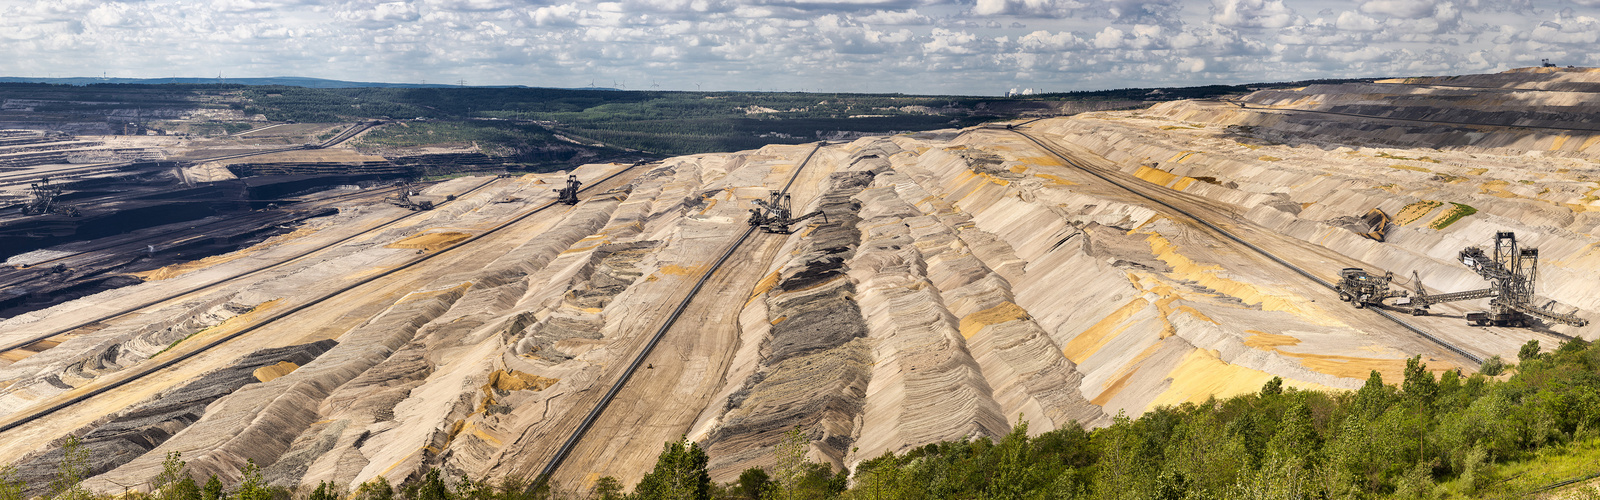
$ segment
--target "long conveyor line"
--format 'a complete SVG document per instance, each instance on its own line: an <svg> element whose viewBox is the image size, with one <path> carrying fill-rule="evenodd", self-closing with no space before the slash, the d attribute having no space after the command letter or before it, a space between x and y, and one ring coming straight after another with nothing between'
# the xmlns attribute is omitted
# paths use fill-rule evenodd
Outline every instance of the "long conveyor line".
<svg viewBox="0 0 1600 500"><path fill-rule="evenodd" d="M1140 197L1151 201L1186 217L1226 238L1244 246L1304 277L1330 289L1336 289L1335 285L1287 261L1268 251L1239 237L1207 220L1158 198L1147 194L1111 178L1098 170L1076 162L1052 146L1025 132L1014 128L997 130L1007 130L1022 136L1067 164ZM1476 363L1481 364L1483 359L1419 328L1388 311L1375 308L1368 309L1417 334L1439 345Z"/></svg>
<svg viewBox="0 0 1600 500"><path fill-rule="evenodd" d="M199 348L153 365L64 401L0 424L0 432L5 432L109 391L123 386L200 354L267 325L371 282L410 268L502 230L558 204L555 200L530 210L510 220L450 246L415 259L396 267L365 278L317 298L264 319L238 331L212 341ZM620 170L591 184L586 190L595 188L614 178L639 167L635 165Z"/></svg>
<svg viewBox="0 0 1600 500"><path fill-rule="evenodd" d="M726 247L719 257L704 273L645 345L643 349L624 370L622 374L587 415L527 488L527 492L534 492L546 484L562 463L638 369L668 331L685 311L696 296L713 275L742 244L757 230L757 226L751 226ZM797 165L788 181L780 192L786 194L792 185L817 151L827 143L822 141Z"/></svg>

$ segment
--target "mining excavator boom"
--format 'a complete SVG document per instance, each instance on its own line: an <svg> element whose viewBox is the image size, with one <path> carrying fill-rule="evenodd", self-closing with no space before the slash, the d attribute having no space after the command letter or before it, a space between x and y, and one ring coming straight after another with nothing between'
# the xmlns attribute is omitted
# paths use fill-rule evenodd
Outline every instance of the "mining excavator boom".
<svg viewBox="0 0 1600 500"><path fill-rule="evenodd" d="M577 195L582 185L581 181L579 181L576 175L569 175L567 181L565 188L552 190L558 193L558 202L570 205L576 205L579 201Z"/></svg>

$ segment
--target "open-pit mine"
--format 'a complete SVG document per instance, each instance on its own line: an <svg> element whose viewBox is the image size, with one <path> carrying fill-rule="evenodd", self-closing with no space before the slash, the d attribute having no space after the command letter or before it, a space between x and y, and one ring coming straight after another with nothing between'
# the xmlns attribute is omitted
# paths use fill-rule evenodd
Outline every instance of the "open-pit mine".
<svg viewBox="0 0 1600 500"><path fill-rule="evenodd" d="M358 186L307 194L258 160L237 179L207 183L217 161L148 167L184 177L179 196L211 203L227 194L257 190L295 203L236 207L227 230L198 243L247 242L198 260L160 259L167 247L112 228L43 234L74 217L60 210L21 214L40 197L18 190L5 218L37 239L8 250L1 275L29 273L5 286L39 288L13 297L0 328L0 457L39 489L50 480L68 434L92 452L91 491L147 489L170 452L180 452L193 472L237 483L248 460L258 464L269 484L306 491L325 481L347 489L382 476L397 484L431 467L474 478L547 477L578 491L607 475L631 485L651 468L663 443L686 436L708 451L713 480L732 481L746 468L773 465L775 448L796 426L809 441L809 459L839 468L930 443L1006 434L1021 419L1033 434L1067 426L1096 427L1155 408L1257 391L1274 376L1299 389L1358 389L1374 370L1393 382L1415 355L1432 370L1472 372L1492 357L1512 358L1528 340L1595 339L1600 302L1600 71L1540 68L1495 74L1322 85L947 130L578 167L554 173L460 177L400 186ZM154 195L105 205L77 218L106 218L153 203ZM357 153L329 143L318 154L360 162ZM102 273L56 290L45 285L84 272ZM69 186L56 200L91 206ZM124 271L134 258L161 264Z"/></svg>

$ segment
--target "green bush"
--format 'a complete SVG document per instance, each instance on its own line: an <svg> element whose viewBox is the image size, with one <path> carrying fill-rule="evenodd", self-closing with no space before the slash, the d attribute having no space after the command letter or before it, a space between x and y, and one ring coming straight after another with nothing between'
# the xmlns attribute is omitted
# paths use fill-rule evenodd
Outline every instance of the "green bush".
<svg viewBox="0 0 1600 500"><path fill-rule="evenodd" d="M1504 360L1498 355L1493 355L1485 361L1480 367L1479 372L1488 376L1497 376L1504 372L1505 366Z"/></svg>

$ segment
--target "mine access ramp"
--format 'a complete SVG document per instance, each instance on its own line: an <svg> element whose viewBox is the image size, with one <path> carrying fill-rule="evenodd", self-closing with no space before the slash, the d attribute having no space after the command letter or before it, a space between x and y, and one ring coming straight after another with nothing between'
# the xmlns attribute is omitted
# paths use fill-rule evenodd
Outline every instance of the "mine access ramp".
<svg viewBox="0 0 1600 500"><path fill-rule="evenodd" d="M755 204L760 208L751 209L751 215L748 221L749 225L763 228L764 232L779 234L787 234L791 232L790 226L820 215L826 223L827 219L825 213L820 210L796 217L792 215L790 195L777 191L771 191L768 200L756 200Z"/></svg>

